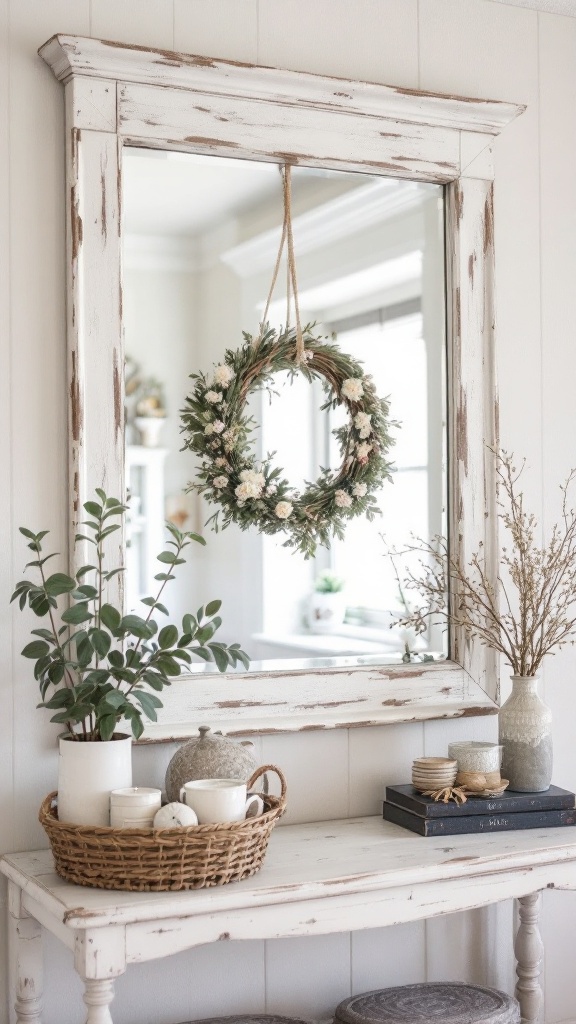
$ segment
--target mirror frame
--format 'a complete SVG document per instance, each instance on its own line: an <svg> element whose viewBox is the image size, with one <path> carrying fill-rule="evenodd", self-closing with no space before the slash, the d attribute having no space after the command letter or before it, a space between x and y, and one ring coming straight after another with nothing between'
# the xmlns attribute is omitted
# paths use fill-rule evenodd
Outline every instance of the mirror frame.
<svg viewBox="0 0 576 1024"><path fill-rule="evenodd" d="M84 503L99 485L115 496L124 494L124 439L121 218L122 153L125 145L222 155L367 172L445 185L448 361L449 534L453 551L465 560L482 544L494 578L497 555L494 470L486 445L498 443L498 415L494 360L494 234L492 141L525 107L516 104L440 95L58 34L38 50L65 88L67 171L68 324L71 546ZM358 726L496 713L499 693L497 659L493 652L453 632L447 661L429 664L337 667L333 669L182 677L163 693L164 708L157 723L148 724L142 741L166 741L188 737L204 722L233 735ZM110 546L110 561L121 565L124 541L118 532Z"/></svg>

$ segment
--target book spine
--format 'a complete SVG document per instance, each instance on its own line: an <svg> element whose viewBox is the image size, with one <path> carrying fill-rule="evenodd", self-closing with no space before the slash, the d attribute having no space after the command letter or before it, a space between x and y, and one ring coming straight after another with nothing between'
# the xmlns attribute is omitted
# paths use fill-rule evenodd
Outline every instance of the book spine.
<svg viewBox="0 0 576 1024"><path fill-rule="evenodd" d="M445 804L441 801L425 803L417 798L387 787L386 792L386 800L410 812L426 818L478 815L528 813L553 810L574 810L574 796L569 793L550 796L543 794L539 796L529 795L507 796L503 798L478 798L470 797L465 804L457 805L453 802Z"/></svg>
<svg viewBox="0 0 576 1024"><path fill-rule="evenodd" d="M402 826L423 836L434 836L468 834L478 834L510 830L568 826L576 825L576 809L540 811L521 813L490 815L470 815L459 817L427 819L404 810L393 804L384 803L384 819Z"/></svg>

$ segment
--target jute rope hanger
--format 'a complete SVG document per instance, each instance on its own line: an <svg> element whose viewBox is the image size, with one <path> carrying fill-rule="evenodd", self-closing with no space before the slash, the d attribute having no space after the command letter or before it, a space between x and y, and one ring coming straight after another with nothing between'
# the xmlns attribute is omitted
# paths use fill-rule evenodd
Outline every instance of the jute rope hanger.
<svg viewBox="0 0 576 1024"><path fill-rule="evenodd" d="M290 317L291 291L293 295L296 325L296 361L299 365L304 359L304 344L301 324L297 285L291 210L291 164L285 163L281 169L283 185L283 201L284 213L280 244L274 269L270 288L265 307L259 335L254 339L254 346L259 345L264 335L271 301L278 275L284 248L287 243L287 298L286 331L289 327Z"/></svg>

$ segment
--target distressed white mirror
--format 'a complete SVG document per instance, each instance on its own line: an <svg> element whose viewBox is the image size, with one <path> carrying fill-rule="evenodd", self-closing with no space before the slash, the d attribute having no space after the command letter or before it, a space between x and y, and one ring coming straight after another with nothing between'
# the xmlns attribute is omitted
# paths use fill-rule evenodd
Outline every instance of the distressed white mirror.
<svg viewBox="0 0 576 1024"><path fill-rule="evenodd" d="M398 417L416 430L410 454L398 439L398 470L412 476L412 497L386 520L385 499L382 529L394 535L394 516L426 534L448 529L451 546L465 557L481 544L495 558L494 484L484 444L496 441L497 423L493 360L493 179L490 141L522 108L506 103L437 96L58 35L39 51L66 86L69 187L69 307L71 486L76 517L96 486L124 495L127 482L133 502L131 536L120 541L120 558L127 556L128 601L136 604L146 583L146 537L134 527L147 494L157 496L157 519L146 517L144 531L153 534L166 506L190 528L199 528L204 517L200 502L182 497L182 487L193 475L193 464L175 460L177 408L188 373L208 368L241 340L241 329L255 331L266 291L263 282L279 212L278 164L293 165L302 254L301 287L306 311L382 378L382 393L395 392L400 407L409 362L413 367L412 388ZM253 536L240 551L234 535L207 536L214 563L197 562L204 599L219 595L227 582L232 634L257 658L251 672L223 676L203 671L178 681L164 694L165 712L145 733L149 740L186 736L205 721L234 733L348 726L492 712L497 706L497 666L491 652L469 647L456 633L443 653L440 638L429 638L442 657L433 663L404 664L392 631L384 635L392 585L376 532L358 527L340 550L322 551L312 566ZM310 433L298 435L300 448L328 460L331 425L316 420L317 400L294 392L269 407L259 404L261 434L291 459L287 419L305 406ZM127 381L156 379L166 393L166 441L147 438L127 399L128 423L124 423L126 353L130 358ZM341 573L349 589L345 622L336 634L314 628L310 590L323 567ZM185 318L187 299L203 280L203 294L224 280L235 313L197 302ZM167 262L188 275L177 323L169 325ZM183 349L154 348L152 324L163 320L173 340L180 332ZM205 592L219 560L229 566L233 554L239 563ZM254 578L250 615L243 614L251 595L240 586L238 572ZM194 317L200 317L205 348L194 343ZM316 472L294 459L292 474ZM172 364L178 367L179 385L169 375ZM427 422L417 434L424 407ZM357 568L368 549L365 569Z"/></svg>

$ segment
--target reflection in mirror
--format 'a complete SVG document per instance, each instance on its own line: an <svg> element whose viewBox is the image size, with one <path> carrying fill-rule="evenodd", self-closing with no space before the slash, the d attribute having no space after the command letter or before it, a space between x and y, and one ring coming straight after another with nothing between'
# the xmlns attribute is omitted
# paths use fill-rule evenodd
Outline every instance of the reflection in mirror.
<svg viewBox="0 0 576 1024"><path fill-rule="evenodd" d="M390 624L403 612L402 593L387 548L402 549L413 533L428 540L447 529L444 240L442 187L363 174L302 167L293 168L292 211L302 323L316 323L316 333L334 337L342 350L363 362L380 396L390 398L391 417L400 424L395 433L393 485L386 482L377 496L382 515L373 522L351 518L343 541L335 540L309 560L282 547L282 536L268 537L232 526L216 535L203 525L215 509L187 487L196 473L192 454L181 451L180 411L191 386L188 375L222 360L225 349L241 347L243 331L256 332L263 312L278 246L283 212L281 180L277 164L128 147L123 156L123 242L127 425L126 460L130 510L126 576L129 608L137 610L141 598L155 591L156 556L163 549L165 516L183 529L205 533L207 548L194 545L165 602L175 618L216 597L223 600L220 640L240 643L253 659L251 668L286 669L401 662L407 638ZM332 431L341 424L337 413L319 411L324 399L321 386L297 378L291 383L277 375L272 401L267 393L254 395L249 406L259 426L254 439L259 455L275 451L274 461L295 488L317 477L322 466L338 467L338 452ZM281 270L268 320L277 329L286 322L286 273ZM446 656L446 639L433 631L423 638L408 638L410 651ZM405 563L394 560L401 575Z"/></svg>

